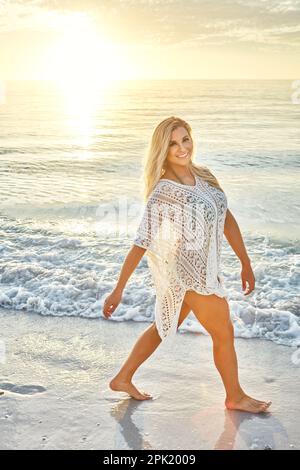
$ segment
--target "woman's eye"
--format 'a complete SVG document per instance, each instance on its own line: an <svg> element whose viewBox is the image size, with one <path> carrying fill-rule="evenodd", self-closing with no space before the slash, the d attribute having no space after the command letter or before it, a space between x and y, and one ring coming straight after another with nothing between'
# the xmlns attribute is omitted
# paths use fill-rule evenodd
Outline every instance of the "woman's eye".
<svg viewBox="0 0 300 470"><path fill-rule="evenodd" d="M185 139L182 140L185 141L189 140L189 138L185 138ZM175 143L174 142L169 145L172 146L175 144Z"/></svg>

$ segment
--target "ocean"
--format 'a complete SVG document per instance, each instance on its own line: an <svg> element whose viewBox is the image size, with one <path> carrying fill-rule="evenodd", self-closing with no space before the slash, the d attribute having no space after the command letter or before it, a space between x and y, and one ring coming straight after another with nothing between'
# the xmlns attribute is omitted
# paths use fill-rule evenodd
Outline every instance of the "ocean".
<svg viewBox="0 0 300 470"><path fill-rule="evenodd" d="M299 206L300 104L293 99L292 80L185 80L165 81L119 81L96 89L73 83L66 86L40 81L5 81L0 110L0 308L51 316L102 317L102 302L114 287L124 260L132 242L143 208L141 175L143 157L153 130L159 122L169 116L178 116L188 121L192 128L196 150L195 162L207 166L215 175L226 194L229 207L239 224L256 279L256 289L248 296L243 296L240 262L224 236L222 251L222 270L225 287L229 294L229 302L236 336L265 339L289 346L300 346L299 269ZM145 255L126 285L122 301L109 321L151 322L154 318L155 293L151 284ZM179 331L204 331L191 313Z"/></svg>

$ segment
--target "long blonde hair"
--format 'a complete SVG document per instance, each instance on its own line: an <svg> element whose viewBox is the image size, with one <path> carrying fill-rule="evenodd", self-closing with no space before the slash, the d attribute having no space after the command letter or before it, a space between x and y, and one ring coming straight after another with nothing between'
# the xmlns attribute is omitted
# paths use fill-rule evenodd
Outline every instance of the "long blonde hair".
<svg viewBox="0 0 300 470"><path fill-rule="evenodd" d="M195 164L193 160L195 152L195 147L192 135L192 130L189 124L179 117L172 116L165 119L158 124L153 133L145 154L143 161L143 173L142 177L144 190L143 196L146 200L164 173L165 169L165 160L166 160L169 148L169 143L171 139L172 131L179 127L184 127L188 133L193 143L193 151L191 157L190 168L194 174L199 176L208 183L224 192L220 186L217 179L208 168L202 165Z"/></svg>

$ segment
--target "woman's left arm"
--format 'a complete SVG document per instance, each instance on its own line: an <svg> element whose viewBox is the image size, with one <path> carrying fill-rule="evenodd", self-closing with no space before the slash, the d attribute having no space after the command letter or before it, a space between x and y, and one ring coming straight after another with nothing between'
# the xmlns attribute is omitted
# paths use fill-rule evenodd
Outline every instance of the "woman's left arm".
<svg viewBox="0 0 300 470"><path fill-rule="evenodd" d="M242 289L245 290L246 288L246 281L249 284L248 291L243 294L248 295L254 290L255 286L255 279L254 274L252 270L250 259L247 253L240 230L237 222L232 213L227 209L224 227L224 234L233 250L241 261L242 268L241 273L242 285Z"/></svg>

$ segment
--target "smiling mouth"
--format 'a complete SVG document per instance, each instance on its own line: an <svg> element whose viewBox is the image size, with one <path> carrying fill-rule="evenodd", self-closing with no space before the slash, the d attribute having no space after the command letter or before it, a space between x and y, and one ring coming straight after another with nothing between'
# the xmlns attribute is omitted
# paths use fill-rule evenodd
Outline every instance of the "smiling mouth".
<svg viewBox="0 0 300 470"><path fill-rule="evenodd" d="M187 152L184 154L177 157L179 158L186 158L188 156L189 152Z"/></svg>

